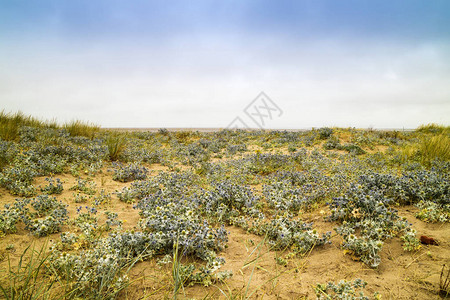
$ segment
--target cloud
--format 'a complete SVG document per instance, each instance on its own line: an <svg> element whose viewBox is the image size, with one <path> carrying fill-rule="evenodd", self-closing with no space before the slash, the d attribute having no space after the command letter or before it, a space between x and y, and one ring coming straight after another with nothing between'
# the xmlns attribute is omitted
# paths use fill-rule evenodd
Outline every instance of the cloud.
<svg viewBox="0 0 450 300"><path fill-rule="evenodd" d="M224 127L263 89L286 112L283 117L268 125L277 128L290 128L329 125L349 126L414 127L424 122L446 122L445 117L449 112L449 48L447 44L382 44L376 40L321 40L295 41L282 39L239 38L202 37L201 42L184 38L160 45L125 43L115 40L106 41L96 46L80 44L72 48L63 43L36 45L32 53L10 51L7 59L2 59L0 95L6 109L19 109L48 118L55 117L62 119L82 118L91 120L107 127L119 126L144 127ZM427 112L420 116L419 111Z"/></svg>

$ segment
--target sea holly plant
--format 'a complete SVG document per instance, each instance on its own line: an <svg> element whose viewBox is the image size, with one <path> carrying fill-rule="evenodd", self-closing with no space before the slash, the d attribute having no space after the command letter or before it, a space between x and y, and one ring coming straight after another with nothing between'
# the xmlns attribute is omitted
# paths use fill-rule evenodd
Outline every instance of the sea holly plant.
<svg viewBox="0 0 450 300"><path fill-rule="evenodd" d="M122 182L127 182L135 180L144 180L146 179L149 172L147 168L136 163L123 164L121 163L113 163L114 170L113 179L114 180Z"/></svg>
<svg viewBox="0 0 450 300"><path fill-rule="evenodd" d="M4 206L5 208L0 214L0 235L10 234L11 233L15 233L17 230L16 224L29 214L29 210L28 205L30 203L30 199L16 199L13 204L7 204Z"/></svg>
<svg viewBox="0 0 450 300"><path fill-rule="evenodd" d="M415 204L422 201L427 202L431 201L440 205L445 205L450 204L450 181L448 167L442 166L443 171L438 169L424 170L419 170L404 172L401 176L397 176L389 174L374 173L362 175L359 180L361 184L371 189L377 190L399 203L404 204Z"/></svg>
<svg viewBox="0 0 450 300"><path fill-rule="evenodd" d="M416 232L414 229L410 228L406 228L403 236L401 236L402 241L404 242L403 245L403 249L406 251L414 251L420 249L421 246L419 241L416 236Z"/></svg>
<svg viewBox="0 0 450 300"><path fill-rule="evenodd" d="M371 239L365 236L358 237L353 233L343 235L344 242L341 247L345 249L344 253L350 253L356 260L360 260L370 267L375 268L380 264L381 260L379 253L381 250L384 243L380 240ZM340 234L342 233L342 228L338 227L336 231Z"/></svg>
<svg viewBox="0 0 450 300"><path fill-rule="evenodd" d="M236 184L228 180L214 183L211 190L202 197L202 205L207 215L215 218L219 221L224 221L228 222L233 218L237 217L242 214L257 215L259 212L256 206L259 199L248 186L244 186Z"/></svg>
<svg viewBox="0 0 450 300"><path fill-rule="evenodd" d="M450 204L440 204L430 201L421 201L415 205L420 209L415 216L420 219L426 222L439 222L444 223L450 221Z"/></svg>
<svg viewBox="0 0 450 300"><path fill-rule="evenodd" d="M218 278L226 278L225 274L215 272L223 264L224 260L216 256L216 252L223 248L227 240L227 233L223 227L215 228L199 215L194 212L199 202L192 199L186 199L182 197L168 198L163 197L159 193L141 199L136 206L140 211L141 216L140 225L143 231L128 231L114 230L108 236L103 238L99 236L89 241L85 250L73 253L64 250L73 248L81 243L80 238L65 235L61 237L61 244L55 247L51 259L55 273L63 279L73 283L79 296L96 295L122 288L128 281L126 276L125 268L139 259L148 259L158 254L172 254L174 247L178 245L181 257L192 255L206 262L205 266L194 272L195 267L191 265L184 266L180 265L178 269L185 275L181 276L190 282L208 284L215 273ZM84 236L95 236L90 233L97 228L96 208L92 207L78 207L78 216L74 222L82 231ZM106 213L108 226L120 226L116 213Z"/></svg>
<svg viewBox="0 0 450 300"><path fill-rule="evenodd" d="M18 199L11 205L5 205L5 210L0 213L0 233L6 234L17 232L16 224L21 221L25 224L25 229L38 236L44 236L61 231L61 226L65 224L68 218L67 206L53 197L43 194L31 199Z"/></svg>
<svg viewBox="0 0 450 300"><path fill-rule="evenodd" d="M73 198L75 203L86 203L91 197L81 193L75 192L77 193L73 193Z"/></svg>
<svg viewBox="0 0 450 300"><path fill-rule="evenodd" d="M19 160L19 158L16 158L13 165L9 166L0 172L0 186L10 190L11 194L23 197L30 197L36 195L36 188L32 185L34 177L38 175L36 168L30 163L26 163Z"/></svg>
<svg viewBox="0 0 450 300"><path fill-rule="evenodd" d="M140 225L143 231L151 235L158 243L157 249L163 253L171 251L176 238L178 242L182 247L185 255L193 255L203 260L207 260L214 252L222 249L227 241L227 234L224 227L214 228L205 220L195 212L195 200L189 199L179 199L175 201L172 199L166 199L162 197L149 197L141 200L136 207L142 210L140 213L143 218L140 221Z"/></svg>
<svg viewBox="0 0 450 300"><path fill-rule="evenodd" d="M314 288L317 298L321 300L337 299L356 300L360 300L381 299L381 295L377 292L374 293L373 297L365 296L363 290L368 283L358 278L353 281L349 281L341 280L337 284L331 281L325 284L317 284Z"/></svg>
<svg viewBox="0 0 450 300"><path fill-rule="evenodd" d="M107 218L107 219L104 226L106 230L110 230L115 226L119 229L121 229L123 222L124 221L118 220L118 214L114 212L112 212L106 211L105 214Z"/></svg>
<svg viewBox="0 0 450 300"><path fill-rule="evenodd" d="M67 207L55 198L46 194L43 194L31 199L31 205L34 209L38 217L41 217L46 215L53 210L57 209L61 209Z"/></svg>
<svg viewBox="0 0 450 300"><path fill-rule="evenodd" d="M351 184L346 194L340 197L334 198L330 204L331 214L328 220L341 222L341 225L336 228L336 232L342 236L344 240L342 247L356 258L358 258L371 267L376 268L381 261L379 254L384 240L403 233L404 248L407 250L413 250L418 249L419 245L418 240L410 229L410 225L405 218L400 218L395 210L388 205L393 201L382 193L382 191L370 189L360 184ZM355 229L359 229L361 235L355 236Z"/></svg>
<svg viewBox="0 0 450 300"><path fill-rule="evenodd" d="M86 179L79 178L76 184L70 188L70 190L77 191L81 192L88 195L94 195L96 192L96 186L95 182L86 180Z"/></svg>
<svg viewBox="0 0 450 300"><path fill-rule="evenodd" d="M317 230L312 228L313 223L306 223L299 220L293 220L291 215L287 213L285 215L277 217L269 221L262 220L249 229L250 232L261 235L267 236L269 244L273 250L284 250L289 248L296 253L304 254L311 250L313 247L325 245L330 243L331 232L320 234Z"/></svg>
<svg viewBox="0 0 450 300"><path fill-rule="evenodd" d="M31 200L31 205L34 209L36 213L31 213L27 216L24 216L23 220L26 225L26 229L30 230L34 235L40 236L44 236L61 231L61 226L65 224L68 219L67 205L58 200L54 197L51 197L46 194L43 194Z"/></svg>
<svg viewBox="0 0 450 300"><path fill-rule="evenodd" d="M57 177L55 181L52 177L48 177L44 179L49 183L46 186L42 187L41 186L41 191L49 195L56 194L61 194L63 190L63 186L61 180L58 178Z"/></svg>
<svg viewBox="0 0 450 300"><path fill-rule="evenodd" d="M144 180L140 180L132 182L130 187L125 187L120 191L115 192L120 200L127 203L131 203L136 200L140 200L151 195L156 195L167 197L178 197L183 194L184 195L188 194L196 182L196 178L192 173L188 172L173 173L165 172L161 172L156 176Z"/></svg>
<svg viewBox="0 0 450 300"><path fill-rule="evenodd" d="M102 188L99 194L99 195L93 197L93 201L95 206L99 206L103 204L109 204L111 201L111 193L108 193L103 189Z"/></svg>
<svg viewBox="0 0 450 300"><path fill-rule="evenodd" d="M269 205L269 207L279 211L289 211L296 214L302 209L307 209L308 207L322 196L323 192L318 190L315 185L307 184L296 186L292 184L287 180L282 180L263 186L263 194Z"/></svg>

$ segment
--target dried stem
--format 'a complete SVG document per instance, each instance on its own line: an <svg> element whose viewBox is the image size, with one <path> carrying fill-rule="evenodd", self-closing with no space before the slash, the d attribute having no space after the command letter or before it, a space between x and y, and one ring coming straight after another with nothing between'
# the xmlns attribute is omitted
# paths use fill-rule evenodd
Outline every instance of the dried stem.
<svg viewBox="0 0 450 300"><path fill-rule="evenodd" d="M441 271L440 278L440 287L439 294L444 297L446 297L450 295L450 289L449 291L450 281L449 279L450 275L450 267L447 271L446 277L444 274L445 272L445 264L444 264ZM445 280L444 278L445 276Z"/></svg>

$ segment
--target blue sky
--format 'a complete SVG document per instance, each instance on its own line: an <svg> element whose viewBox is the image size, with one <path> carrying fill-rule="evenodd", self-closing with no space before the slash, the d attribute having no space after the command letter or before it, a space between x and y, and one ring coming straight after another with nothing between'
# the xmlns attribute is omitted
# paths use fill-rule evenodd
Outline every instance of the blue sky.
<svg viewBox="0 0 450 300"><path fill-rule="evenodd" d="M255 127L242 110L263 90L283 111L282 115L267 122L266 128L302 128L322 126L412 128L424 123L435 122L448 125L450 112L450 1L178 1L18 1L0 1L0 106L7 111L19 110L43 118L56 118L61 121L76 119L89 120L106 127L225 127L236 117L240 117L251 127Z"/></svg>

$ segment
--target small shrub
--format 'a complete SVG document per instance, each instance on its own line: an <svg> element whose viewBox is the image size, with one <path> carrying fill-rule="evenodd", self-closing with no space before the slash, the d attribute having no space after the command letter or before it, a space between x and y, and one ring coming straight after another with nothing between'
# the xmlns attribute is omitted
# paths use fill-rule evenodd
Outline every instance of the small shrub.
<svg viewBox="0 0 450 300"><path fill-rule="evenodd" d="M339 142L339 139L336 137L331 137L326 140L327 141L323 144L323 148L327 150L338 149L340 149L342 147Z"/></svg>
<svg viewBox="0 0 450 300"><path fill-rule="evenodd" d="M59 201L55 197L51 197L45 194L43 194L31 200L31 205L34 209L36 211L37 217L34 217L34 213L32 213L23 217L23 220L26 225L25 229L29 230L35 235L40 236L44 236L61 231L61 226L65 224L68 219L67 205L66 205Z"/></svg>
<svg viewBox="0 0 450 300"><path fill-rule="evenodd" d="M322 128L321 128L317 131L319 131L319 138L323 140L330 138L333 133L333 129L326 127Z"/></svg>
<svg viewBox="0 0 450 300"><path fill-rule="evenodd" d="M312 228L312 223L305 223L299 220L292 220L290 215L286 214L286 215L276 217L269 222L261 222L249 230L251 232L260 235L266 235L268 239L268 243L273 250L284 250L289 248L296 253L304 254L311 250L314 247L324 245L330 243L331 231L320 235L317 230Z"/></svg>
<svg viewBox="0 0 450 300"><path fill-rule="evenodd" d="M204 197L203 202L204 208L208 216L213 217L220 221L230 221L231 218L236 217L243 213L247 214L253 211L258 199L249 187L236 184L229 181L223 181L214 184L212 190Z"/></svg>
<svg viewBox="0 0 450 300"><path fill-rule="evenodd" d="M342 150L344 150L352 154L357 155L361 155L367 153L361 147L355 144L350 143L339 146L338 145L337 149Z"/></svg>
<svg viewBox="0 0 450 300"><path fill-rule="evenodd" d="M88 199L88 196L78 193L73 193L74 201L76 203L86 203Z"/></svg>
<svg viewBox="0 0 450 300"><path fill-rule="evenodd" d="M344 236L344 242L342 246L345 249L349 250L350 253L354 255L355 259L359 259L367 265L375 269L381 262L381 258L379 255L380 250L382 249L383 243L382 241L375 240L365 237L358 238L353 234L348 235Z"/></svg>
<svg viewBox="0 0 450 300"><path fill-rule="evenodd" d="M406 219L398 216L397 211L390 208L389 204L393 200L386 197L381 191L374 189L370 185L352 184L344 196L336 198L330 203L331 213L330 220L343 222L340 226L335 229L344 239L342 246L346 251L375 269L381 261L379 254L383 244L382 241L388 239L401 233L406 232L404 238L405 246L408 250L418 245L418 241L413 231L409 232L410 226ZM355 229L360 229L360 235L359 237L354 234ZM369 176L369 178L375 178L375 176ZM363 181L368 178L362 177Z"/></svg>

